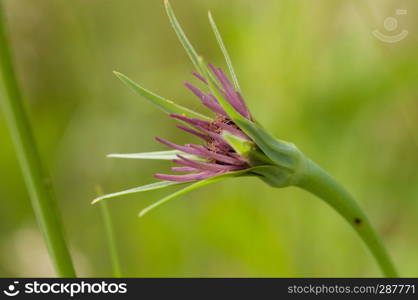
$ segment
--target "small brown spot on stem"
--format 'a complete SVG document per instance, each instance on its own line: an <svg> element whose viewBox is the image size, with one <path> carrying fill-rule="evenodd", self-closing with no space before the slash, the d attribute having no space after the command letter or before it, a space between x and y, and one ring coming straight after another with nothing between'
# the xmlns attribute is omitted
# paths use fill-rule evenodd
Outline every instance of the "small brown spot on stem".
<svg viewBox="0 0 418 300"><path fill-rule="evenodd" d="M361 225L362 221L360 218L355 218L354 221L356 225Z"/></svg>

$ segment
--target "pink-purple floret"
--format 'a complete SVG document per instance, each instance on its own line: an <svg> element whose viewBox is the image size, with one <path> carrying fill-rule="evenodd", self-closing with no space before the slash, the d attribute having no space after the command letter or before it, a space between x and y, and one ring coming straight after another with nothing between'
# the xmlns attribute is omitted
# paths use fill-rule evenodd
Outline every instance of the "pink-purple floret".
<svg viewBox="0 0 418 300"><path fill-rule="evenodd" d="M249 167L248 162L244 158L239 156L222 136L222 131L226 131L240 138L249 139L234 123L219 103L215 96L210 93L205 93L187 81L184 85L201 100L202 104L209 108L216 116L213 121L208 121L195 118L191 118L177 114L171 114L170 116L183 122L195 128L191 128L183 125L177 125L178 128L200 138L207 143L203 145L187 144L183 146L175 144L161 138L157 137L156 140L169 147L193 156L193 160L190 156L181 155L177 155L178 158L172 161L182 166L170 168L175 172L185 172L189 174L178 175L166 174L154 174L156 178L164 180L183 182L201 180L222 174L227 172L245 169ZM228 78L222 70L209 63L209 67L220 83L222 88L219 88L219 92L231 105L235 110L247 119L251 119L251 116L239 92L235 90ZM207 85L207 80L200 73L193 72L192 74Z"/></svg>

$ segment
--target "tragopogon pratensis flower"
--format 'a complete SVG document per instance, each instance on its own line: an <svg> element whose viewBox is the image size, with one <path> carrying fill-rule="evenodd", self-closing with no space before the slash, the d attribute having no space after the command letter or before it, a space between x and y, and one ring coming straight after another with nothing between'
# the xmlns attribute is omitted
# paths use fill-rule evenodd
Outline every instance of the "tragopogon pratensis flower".
<svg viewBox="0 0 418 300"><path fill-rule="evenodd" d="M386 276L396 276L396 272L384 247L365 215L347 191L326 172L302 153L295 145L275 138L255 121L243 99L238 81L216 25L209 12L209 20L218 42L225 57L232 80L220 69L211 64L207 65L191 45L179 24L167 0L165 4L169 18L174 29L191 60L196 70L193 74L202 84L204 91L186 81L185 86L200 99L201 103L212 111L212 116L206 116L188 109L147 90L120 73L114 72L125 84L167 113L173 118L181 123L178 128L200 138L201 144L179 145L158 137L157 141L172 149L167 151L127 154L111 154L110 157L116 157L138 159L152 159L173 160L178 166L171 168L176 174L154 174L161 181L116 193L105 195L95 199L93 203L105 199L128 194L153 190L175 185L189 185L158 201L140 212L140 217L159 205L199 187L230 177L253 176L257 177L274 187L296 186L312 193L328 203L349 222L362 238L374 255Z"/></svg>
<svg viewBox="0 0 418 300"><path fill-rule="evenodd" d="M177 125L178 128L198 137L204 142L204 145L188 144L181 146L158 137L156 139L163 144L169 147L191 155L197 159L189 158L177 153L177 159L172 161L182 166L178 167L173 167L172 171L189 173L185 175L154 174L156 178L164 180L184 182L207 179L228 172L248 169L251 164L249 159L237 152L224 136L223 133L227 133L237 138L252 144L251 139L236 125L232 119L225 111L219 103L218 99L211 93L205 93L187 81L185 85L201 100L202 104L209 108L214 114L214 118L210 120L189 117L177 114L170 114L170 116L185 123L190 126ZM222 95L237 112L250 121L251 117L247 107L244 102L240 93L236 91L223 71L213 65L209 65L211 70L218 80L222 87L219 91ZM192 73L205 84L209 83L203 76L198 73Z"/></svg>

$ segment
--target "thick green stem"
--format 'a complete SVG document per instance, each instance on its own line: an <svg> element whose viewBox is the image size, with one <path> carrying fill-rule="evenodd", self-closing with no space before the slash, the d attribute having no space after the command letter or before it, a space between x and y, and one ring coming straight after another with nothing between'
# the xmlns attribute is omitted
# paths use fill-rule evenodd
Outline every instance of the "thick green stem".
<svg viewBox="0 0 418 300"><path fill-rule="evenodd" d="M47 187L47 176L46 178L28 120L25 113L19 88L15 76L6 34L3 8L0 2L0 85L2 97L1 102L3 107L5 118L10 130L11 135L27 188L30 196L37 221L46 241L47 246L51 259L56 271L57 275L63 277L75 277L75 273L69 253L66 245L58 212L56 208L50 191Z"/></svg>
<svg viewBox="0 0 418 300"><path fill-rule="evenodd" d="M321 198L334 208L338 213L342 215L357 232L368 247L380 266L385 277L398 277L397 273L393 264L381 240L371 225L363 211L348 192L339 184L325 171L312 161L306 160L302 174L297 181L296 185L312 193Z"/></svg>

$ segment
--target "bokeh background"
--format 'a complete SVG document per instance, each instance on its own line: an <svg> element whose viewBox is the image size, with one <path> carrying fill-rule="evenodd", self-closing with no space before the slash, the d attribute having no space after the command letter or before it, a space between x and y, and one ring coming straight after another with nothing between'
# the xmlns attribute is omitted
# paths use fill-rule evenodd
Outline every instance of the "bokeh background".
<svg viewBox="0 0 418 300"><path fill-rule="evenodd" d="M279 138L293 142L346 186L365 209L382 237L403 276L418 276L418 1L294 0L261 1L243 0L221 0L189 1L171 0L173 7L193 44L209 61L225 66L207 20L207 9L213 13L234 63L247 102L257 119ZM186 143L191 138L175 129L175 122L126 87L111 73L118 70L150 89L189 107L199 109L197 100L183 86L193 68L170 26L164 11L163 1L114 0L4 0L18 78L42 156L49 170L79 276L112 276L110 260L99 206L89 205L99 184L106 193L154 182L153 173L168 170L170 162L108 159L105 154L115 152L124 153L164 150L163 146L154 141L155 136ZM233 179L200 189L169 203L141 219L137 219L137 211L172 191L166 190L128 196L107 201L114 221L123 276L381 276L376 263L355 233L331 208L313 196L294 188L273 189L254 178ZM55 276L37 227L4 118L0 115L0 276ZM390 37L408 29L409 35L399 43L387 43L379 40L370 33L376 29ZM396 17L399 26L391 32L385 29L383 21L390 16ZM407 15L396 15L396 9L407 9Z"/></svg>

